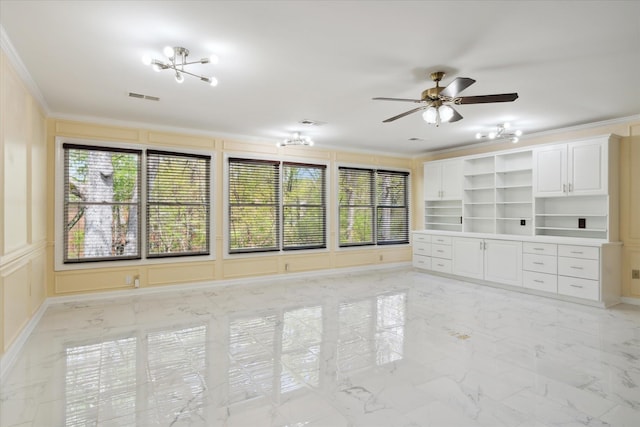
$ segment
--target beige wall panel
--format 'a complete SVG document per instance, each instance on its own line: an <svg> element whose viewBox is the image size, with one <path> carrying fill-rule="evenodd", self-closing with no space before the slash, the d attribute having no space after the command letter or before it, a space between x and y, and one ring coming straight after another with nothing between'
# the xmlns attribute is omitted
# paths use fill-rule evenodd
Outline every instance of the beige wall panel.
<svg viewBox="0 0 640 427"><path fill-rule="evenodd" d="M176 283L190 283L206 281L210 281L215 279L215 265L212 261L207 263L191 263L171 265L153 266L149 266L147 272L147 281L149 286L173 284Z"/></svg>
<svg viewBox="0 0 640 427"><path fill-rule="evenodd" d="M640 269L640 246L633 246L629 247L625 246L623 253L623 296L630 297L640 298L640 279L631 279L631 269Z"/></svg>
<svg viewBox="0 0 640 427"><path fill-rule="evenodd" d="M148 142L152 144L168 145L177 148L184 147L203 148L211 150L215 150L215 140L211 137L204 137L190 136L178 134L174 134L155 132L148 132Z"/></svg>
<svg viewBox="0 0 640 427"><path fill-rule="evenodd" d="M0 289L4 290L3 294L4 326L3 332L4 338L4 346L2 350L6 350L13 341L18 335L29 319L31 314L29 308L30 305L28 279L29 281L29 268L27 263L9 272L3 273L0 278L2 282Z"/></svg>
<svg viewBox="0 0 640 427"><path fill-rule="evenodd" d="M408 247L401 247L390 249L380 250L379 253L382 257L381 262L385 263L402 262L408 262L412 260L412 248L407 246Z"/></svg>
<svg viewBox="0 0 640 427"><path fill-rule="evenodd" d="M47 204L47 184L48 180L47 161L46 133L45 118L36 102L32 100L31 105L31 128L32 132L31 145L31 243L38 242L46 240Z"/></svg>
<svg viewBox="0 0 640 427"><path fill-rule="evenodd" d="M140 138L140 131L136 129L115 127L76 122L57 120L55 123L55 131L57 135L85 137L84 138L124 141L133 142L139 142Z"/></svg>
<svg viewBox="0 0 640 427"><path fill-rule="evenodd" d="M272 257L254 257L245 259L229 260L225 260L223 266L223 279L229 279L256 276L275 274L279 273L278 264L278 257L274 256Z"/></svg>
<svg viewBox="0 0 640 427"><path fill-rule="evenodd" d="M54 288L56 294L63 294L81 292L87 292L114 289L133 288L133 285L126 285L126 276L135 276L140 274L138 269L112 269L100 271L93 270L66 272L58 272L55 277Z"/></svg>
<svg viewBox="0 0 640 427"><path fill-rule="evenodd" d="M629 222L627 228L629 232L629 236L623 236L640 244L640 128L638 134L628 139L629 141L628 159L629 165L629 180L628 193L620 196L628 198L626 206L629 210L624 217Z"/></svg>
<svg viewBox="0 0 640 427"><path fill-rule="evenodd" d="M376 156L368 154L360 153L338 152L335 157L336 162L343 163L363 164L374 165L376 164Z"/></svg>
<svg viewBox="0 0 640 427"><path fill-rule="evenodd" d="M331 257L329 253L322 254L315 254L282 257L282 266L281 271L286 272L300 272L327 269L331 268Z"/></svg>
<svg viewBox="0 0 640 427"><path fill-rule="evenodd" d="M3 226L4 234L4 244L3 253L7 254L24 247L28 242L28 195L27 191L28 187L27 167L29 143L29 94L16 74L5 61L3 72L2 86L4 126L2 130L4 146L2 171L4 184L3 191L4 222Z"/></svg>
<svg viewBox="0 0 640 427"><path fill-rule="evenodd" d="M335 261L335 268L351 267L372 264L379 264L379 252L372 250L354 251L346 250L336 254Z"/></svg>
<svg viewBox="0 0 640 427"><path fill-rule="evenodd" d="M270 144L266 143L262 144L254 144L228 140L223 140L223 150L231 152L247 152L259 154L266 154L277 155L278 149L275 144Z"/></svg>
<svg viewBox="0 0 640 427"><path fill-rule="evenodd" d="M331 159L331 154L329 151L319 150L315 148L307 147L299 147L291 146L278 149L278 155L283 157L304 158L327 160Z"/></svg>
<svg viewBox="0 0 640 427"><path fill-rule="evenodd" d="M30 278L29 282L30 288L30 301L29 314L34 313L44 301L46 297L46 249L41 249L38 254L32 256L30 263Z"/></svg>

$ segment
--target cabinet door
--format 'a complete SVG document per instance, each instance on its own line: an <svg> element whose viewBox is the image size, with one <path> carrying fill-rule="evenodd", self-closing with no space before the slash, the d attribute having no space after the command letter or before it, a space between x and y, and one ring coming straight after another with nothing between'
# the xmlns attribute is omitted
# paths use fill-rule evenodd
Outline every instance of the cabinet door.
<svg viewBox="0 0 640 427"><path fill-rule="evenodd" d="M442 171L441 163L424 163L424 194L425 200L440 200L441 197Z"/></svg>
<svg viewBox="0 0 640 427"><path fill-rule="evenodd" d="M516 286L522 286L522 242L517 241L485 240L485 259L484 270L485 274L484 279L489 281Z"/></svg>
<svg viewBox="0 0 640 427"><path fill-rule="evenodd" d="M607 179L607 152L605 143L598 141L582 141L568 144L568 175L569 195L606 195L608 190Z"/></svg>
<svg viewBox="0 0 640 427"><path fill-rule="evenodd" d="M453 266L452 270L453 274L479 279L484 279L484 249L483 251L484 243L483 239L465 238L453 238Z"/></svg>
<svg viewBox="0 0 640 427"><path fill-rule="evenodd" d="M449 161L442 164L441 183L442 195L442 199L447 200L455 200L462 199L463 168L463 162L459 159L454 161Z"/></svg>
<svg viewBox="0 0 640 427"><path fill-rule="evenodd" d="M552 146L539 148L534 151L534 192L536 196L541 197L565 196L567 180L567 148L566 144Z"/></svg>

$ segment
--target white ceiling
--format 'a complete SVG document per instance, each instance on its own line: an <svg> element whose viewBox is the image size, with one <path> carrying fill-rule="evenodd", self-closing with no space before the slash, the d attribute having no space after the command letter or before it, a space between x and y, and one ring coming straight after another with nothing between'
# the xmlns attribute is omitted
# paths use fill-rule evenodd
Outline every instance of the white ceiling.
<svg viewBox="0 0 640 427"><path fill-rule="evenodd" d="M119 121L273 143L297 130L313 137L317 146L392 153L407 156L474 142L474 135L507 120L528 134L583 124L635 116L640 112L640 2L590 1L537 2L531 1L111 1L0 1L0 21L12 46L30 74L52 116ZM425 123L417 113L387 124L381 121L417 106L411 103L372 101L372 97L419 98L422 90L433 86L428 73L439 70L447 72L443 86L457 77L471 77L477 81L461 95L519 92L519 99L511 103L456 106L464 120L436 127ZM221 58L218 65L197 65L197 71L218 77L219 85L214 88L190 76L179 86L169 71L155 73L140 61L144 53L160 59L163 46L185 46L195 60L214 52ZM161 97L159 103L127 97L129 91ZM306 118L327 124L309 128L297 123Z"/></svg>

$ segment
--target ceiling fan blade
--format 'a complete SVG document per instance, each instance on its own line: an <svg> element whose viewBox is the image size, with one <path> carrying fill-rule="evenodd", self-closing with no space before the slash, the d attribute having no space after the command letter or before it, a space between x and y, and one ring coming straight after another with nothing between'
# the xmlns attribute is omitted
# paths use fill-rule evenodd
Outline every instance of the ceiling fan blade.
<svg viewBox="0 0 640 427"><path fill-rule="evenodd" d="M451 97L455 97L461 92L471 85L477 81L470 78L460 77L454 80L440 92L440 96Z"/></svg>
<svg viewBox="0 0 640 427"><path fill-rule="evenodd" d="M405 112L393 117L387 119L382 122L386 123L394 121L398 119L406 116L415 112L426 109L429 106L422 106Z"/></svg>
<svg viewBox="0 0 640 427"><path fill-rule="evenodd" d="M481 96L472 96L462 97L456 98L455 103L458 104L474 104L487 103L506 102L510 102L515 101L518 97L518 93L508 93L506 94L483 95Z"/></svg>
<svg viewBox="0 0 640 427"><path fill-rule="evenodd" d="M425 101L421 100L414 99L396 98L380 97L371 98L374 100L396 101L408 102L421 103Z"/></svg>
<svg viewBox="0 0 640 427"><path fill-rule="evenodd" d="M459 114L456 110L452 108L453 112L454 113L452 117L448 122L450 123L458 121L462 119L463 117L463 116Z"/></svg>

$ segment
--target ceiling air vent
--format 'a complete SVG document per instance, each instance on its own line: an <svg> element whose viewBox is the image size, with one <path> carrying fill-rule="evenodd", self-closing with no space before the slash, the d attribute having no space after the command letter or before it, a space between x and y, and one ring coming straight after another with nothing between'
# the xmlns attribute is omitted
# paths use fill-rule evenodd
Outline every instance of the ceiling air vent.
<svg viewBox="0 0 640 427"><path fill-rule="evenodd" d="M316 121L308 119L304 119L298 122L301 124L307 126L321 126L326 124L326 122Z"/></svg>
<svg viewBox="0 0 640 427"><path fill-rule="evenodd" d="M129 92L128 95L130 97L135 98L148 100L153 101L158 101L161 99L158 97L147 95L131 92Z"/></svg>

